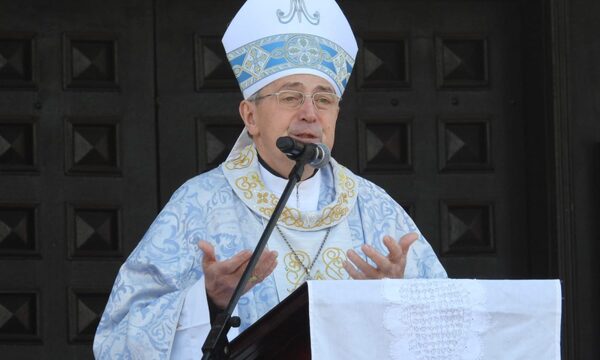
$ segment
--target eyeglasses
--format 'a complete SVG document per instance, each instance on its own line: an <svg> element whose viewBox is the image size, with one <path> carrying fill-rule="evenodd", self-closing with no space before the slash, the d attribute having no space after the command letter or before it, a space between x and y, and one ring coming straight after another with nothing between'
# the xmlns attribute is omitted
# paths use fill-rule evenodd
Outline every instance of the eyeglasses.
<svg viewBox="0 0 600 360"><path fill-rule="evenodd" d="M337 94L326 92L318 92L310 94L305 94L301 92L293 90L285 90L256 97L254 100L260 100L270 96L275 96L279 105L291 110L297 110L303 105L307 97L311 98L313 104L318 110L325 111L331 111L337 108L341 99Z"/></svg>

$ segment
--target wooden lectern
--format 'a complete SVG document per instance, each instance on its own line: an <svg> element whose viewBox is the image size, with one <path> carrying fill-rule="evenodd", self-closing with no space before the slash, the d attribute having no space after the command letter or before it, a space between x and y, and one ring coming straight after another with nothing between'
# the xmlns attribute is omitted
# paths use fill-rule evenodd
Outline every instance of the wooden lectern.
<svg viewBox="0 0 600 360"><path fill-rule="evenodd" d="M231 359L279 359L302 360L311 358L311 352L308 305L308 293L307 284L305 283L232 341L230 345Z"/></svg>

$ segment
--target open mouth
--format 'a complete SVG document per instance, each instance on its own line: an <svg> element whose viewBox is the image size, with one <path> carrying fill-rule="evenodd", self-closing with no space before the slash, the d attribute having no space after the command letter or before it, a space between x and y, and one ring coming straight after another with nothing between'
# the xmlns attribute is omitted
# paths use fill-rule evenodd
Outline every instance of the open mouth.
<svg viewBox="0 0 600 360"><path fill-rule="evenodd" d="M320 138L310 133L300 133L296 134L292 134L288 135L295 139L305 143L310 142L312 143L321 141L320 140Z"/></svg>

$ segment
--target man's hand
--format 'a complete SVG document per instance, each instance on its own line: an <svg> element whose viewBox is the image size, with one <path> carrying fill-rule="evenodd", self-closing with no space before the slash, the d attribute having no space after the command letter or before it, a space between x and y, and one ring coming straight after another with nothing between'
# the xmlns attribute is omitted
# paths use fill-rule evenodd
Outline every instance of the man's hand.
<svg viewBox="0 0 600 360"><path fill-rule="evenodd" d="M388 249L390 254L386 257L378 252L371 246L365 244L361 247L366 256L375 263L377 267L373 267L364 260L353 250L348 250L347 256L350 261L344 261L344 268L353 279L370 279L393 278L403 278L405 269L407 256L409 248L418 238L418 234L414 233L405 234L398 242L386 235L383 240L384 244Z"/></svg>
<svg viewBox="0 0 600 360"><path fill-rule="evenodd" d="M214 247L208 242L202 240L197 244L204 254L202 264L205 280L205 285L207 294L210 298L219 308L223 309L227 306L244 271L251 257L252 252L245 250L238 253L229 259L221 261L216 260ZM251 289L254 285L262 281L273 272L277 264L277 252L265 250L262 254L244 290L246 292Z"/></svg>

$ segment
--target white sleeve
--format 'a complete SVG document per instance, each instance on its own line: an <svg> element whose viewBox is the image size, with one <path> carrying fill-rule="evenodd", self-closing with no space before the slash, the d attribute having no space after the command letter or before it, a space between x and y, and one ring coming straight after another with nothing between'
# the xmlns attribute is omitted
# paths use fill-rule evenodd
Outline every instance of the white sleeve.
<svg viewBox="0 0 600 360"><path fill-rule="evenodd" d="M171 352L171 359L182 360L192 359L197 360L202 354L202 346L211 328L210 321L210 315L205 287L204 279L202 276L193 286L188 289L180 316ZM238 328L231 328L228 335L230 341L239 334ZM233 316L237 315L237 307L235 307Z"/></svg>

